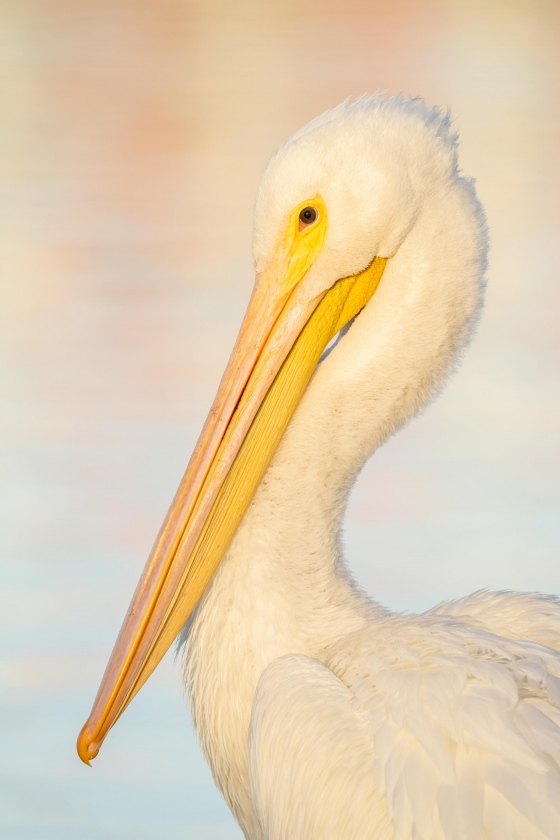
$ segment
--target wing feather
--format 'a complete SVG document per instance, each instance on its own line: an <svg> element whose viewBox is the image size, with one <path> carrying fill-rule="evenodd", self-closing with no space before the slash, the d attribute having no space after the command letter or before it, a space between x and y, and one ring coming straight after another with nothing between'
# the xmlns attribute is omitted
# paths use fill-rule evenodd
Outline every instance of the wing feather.
<svg viewBox="0 0 560 840"><path fill-rule="evenodd" d="M427 615L452 617L472 627L480 628L507 639L531 640L560 652L560 597L535 593L522 593L509 591L493 592L486 590L481 590L470 595L454 601L443 602L430 610Z"/></svg>
<svg viewBox="0 0 560 840"><path fill-rule="evenodd" d="M467 627L450 616L429 614L415 619L387 616L371 638L371 627L347 638L325 654L325 663L299 655L283 657L270 665L261 677L255 698L250 733L250 777L254 799L266 840L477 840L558 840L560 829L560 655L539 643L497 637L486 629Z"/></svg>
<svg viewBox="0 0 560 840"><path fill-rule="evenodd" d="M265 840L393 840L394 836L383 797L376 793L373 776L373 752L366 719L353 708L354 698L348 688L327 668L316 660L301 655L290 655L277 660L267 667L260 679L253 706L249 739L249 773L253 798Z"/></svg>
<svg viewBox="0 0 560 840"><path fill-rule="evenodd" d="M355 694L358 709L367 716L374 747L375 787L387 797L387 808L394 825L395 838L406 840L429 840L441 836L449 840L501 840L505 837L556 840L560 835L560 705L557 700L560 658L554 651L537 643L497 637L484 629L470 628L447 618L431 615L415 619L390 616L371 639L371 628L345 640L329 659L329 666Z"/></svg>

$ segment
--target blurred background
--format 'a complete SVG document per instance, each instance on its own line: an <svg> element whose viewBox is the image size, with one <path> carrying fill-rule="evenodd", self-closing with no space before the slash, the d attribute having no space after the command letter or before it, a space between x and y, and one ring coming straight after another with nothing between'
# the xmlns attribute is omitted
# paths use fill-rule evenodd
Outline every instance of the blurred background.
<svg viewBox="0 0 560 840"><path fill-rule="evenodd" d="M475 178L488 214L492 244L486 309L475 341L445 394L369 463L353 494L347 520L347 550L356 577L376 598L393 608L415 610L485 587L558 592L560 588L559 461L560 277L558 236L560 180L559 4L554 0L235 0L1 0L0 11L1 344L3 481L0 572L0 835L7 840L104 838L230 840L242 838L213 783L190 728L177 667L169 655L108 739L92 770L79 763L74 748L137 578L182 473L222 372L250 291L252 203L262 168L277 145L306 121L350 95L381 90L417 94L451 109L460 134L462 167Z"/></svg>

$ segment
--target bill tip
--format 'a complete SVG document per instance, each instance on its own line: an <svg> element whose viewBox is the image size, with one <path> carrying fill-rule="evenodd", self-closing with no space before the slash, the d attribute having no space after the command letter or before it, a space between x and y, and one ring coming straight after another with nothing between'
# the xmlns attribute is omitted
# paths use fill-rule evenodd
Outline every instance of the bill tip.
<svg viewBox="0 0 560 840"><path fill-rule="evenodd" d="M83 763L91 767L91 760L96 757L99 751L100 744L91 738L87 723L79 733L76 746L78 754Z"/></svg>

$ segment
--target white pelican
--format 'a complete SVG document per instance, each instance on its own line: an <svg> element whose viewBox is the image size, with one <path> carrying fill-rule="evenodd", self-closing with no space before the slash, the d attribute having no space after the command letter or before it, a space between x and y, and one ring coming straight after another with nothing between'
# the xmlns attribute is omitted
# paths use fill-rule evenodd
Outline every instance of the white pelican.
<svg viewBox="0 0 560 840"><path fill-rule="evenodd" d="M206 424L134 596L90 716L77 740L83 761L93 759L107 733L183 627L185 674L196 728L215 779L247 838L264 840L559 840L560 830L560 600L550 596L482 592L418 615L392 614L367 598L352 581L341 554L340 527L349 491L365 459L432 397L449 373L479 311L486 250L485 220L471 181L458 173L456 139L445 116L414 99L372 97L342 104L307 125L276 151L265 172L256 199L254 238L256 284L240 333ZM342 337L327 356L324 348L339 332Z"/></svg>

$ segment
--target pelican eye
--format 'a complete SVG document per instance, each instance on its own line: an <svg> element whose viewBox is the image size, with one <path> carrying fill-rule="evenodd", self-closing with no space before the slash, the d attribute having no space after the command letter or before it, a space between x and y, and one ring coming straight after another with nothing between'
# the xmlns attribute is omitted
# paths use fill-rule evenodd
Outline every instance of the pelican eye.
<svg viewBox="0 0 560 840"><path fill-rule="evenodd" d="M299 214L299 230L300 230L313 224L317 220L318 216L318 212L316 208L311 206L307 206L302 209Z"/></svg>

